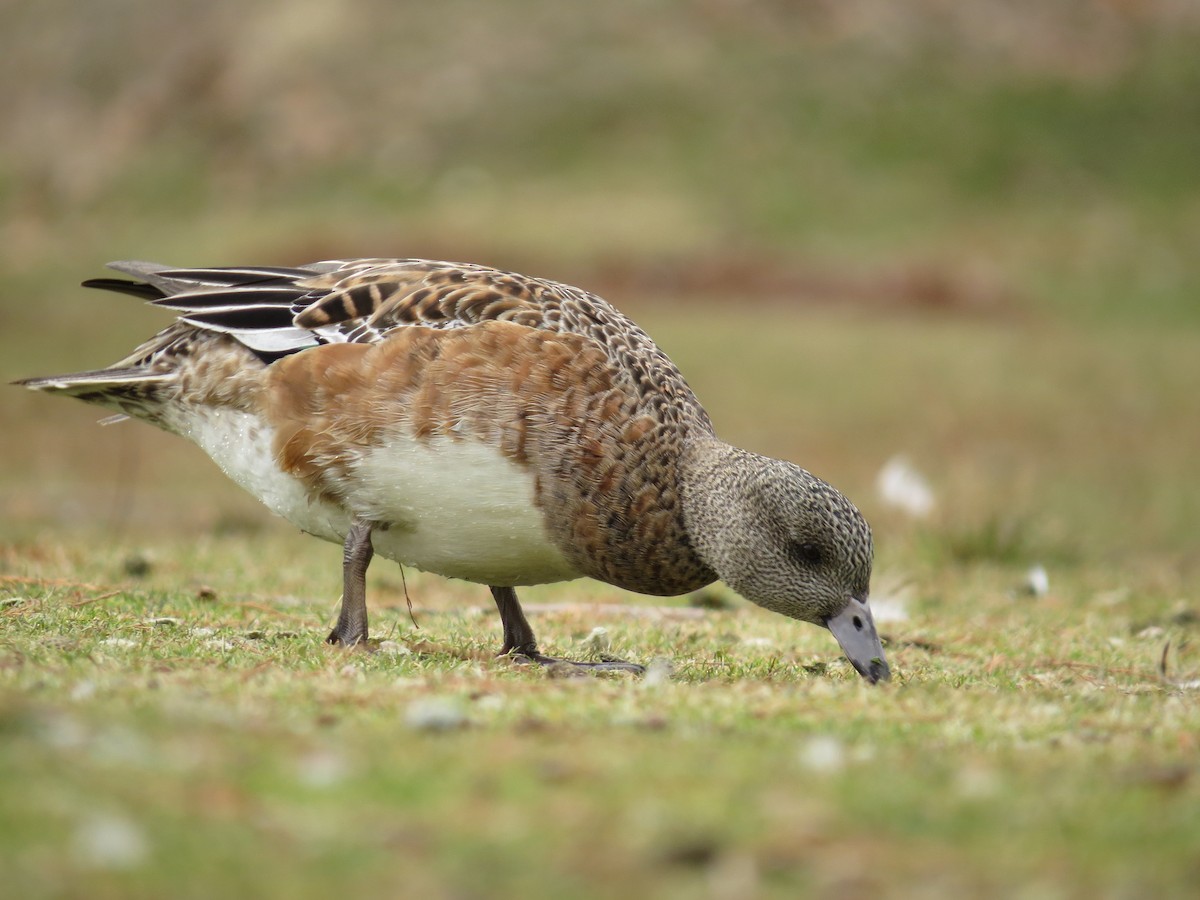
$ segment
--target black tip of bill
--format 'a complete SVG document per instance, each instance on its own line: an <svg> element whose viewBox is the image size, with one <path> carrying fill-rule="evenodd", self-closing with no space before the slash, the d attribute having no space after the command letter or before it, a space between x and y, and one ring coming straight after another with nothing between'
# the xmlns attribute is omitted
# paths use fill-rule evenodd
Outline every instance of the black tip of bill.
<svg viewBox="0 0 1200 900"><path fill-rule="evenodd" d="M852 598L841 612L827 619L825 624L838 641L848 659L863 678L872 684L890 679L890 670L867 602Z"/></svg>

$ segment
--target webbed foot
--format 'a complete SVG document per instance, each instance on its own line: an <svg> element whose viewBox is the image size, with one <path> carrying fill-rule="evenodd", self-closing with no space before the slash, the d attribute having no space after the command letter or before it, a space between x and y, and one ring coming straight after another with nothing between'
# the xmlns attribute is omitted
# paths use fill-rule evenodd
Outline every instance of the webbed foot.
<svg viewBox="0 0 1200 900"><path fill-rule="evenodd" d="M613 658L594 662L563 659L544 655L535 648L529 649L503 649L498 656L510 658L518 664L534 664L544 666L548 668L561 667L565 669L578 670L582 673L609 672L627 672L638 675L645 674L645 666Z"/></svg>

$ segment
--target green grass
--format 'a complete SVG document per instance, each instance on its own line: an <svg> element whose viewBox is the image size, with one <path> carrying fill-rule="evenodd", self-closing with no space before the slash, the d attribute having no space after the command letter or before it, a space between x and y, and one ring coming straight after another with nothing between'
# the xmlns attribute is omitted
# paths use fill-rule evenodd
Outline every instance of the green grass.
<svg viewBox="0 0 1200 900"><path fill-rule="evenodd" d="M628 678L555 678L490 658L497 634L492 611L465 608L433 578L411 578L421 628L413 628L399 596L382 588L374 625L388 652L347 654L319 642L332 611L328 600L273 601L252 592L276 579L275 565L261 555L239 577L247 593L206 595L149 585L123 588L9 580L2 592L25 599L4 608L0 755L8 783L0 807L7 884L20 896L319 895L339 889L408 896L477 896L513 888L539 896L683 895L729 883L739 895L820 892L1117 895L1136 892L1179 896L1196 873L1199 820L1195 763L1200 716L1195 697L1161 683L1155 669L1164 638L1186 639L1196 624L1175 624L1141 596L1034 599L1010 596L1002 573L952 574L954 600L939 600L926 586L912 604L912 620L884 626L897 679L871 690L840 660L828 635L744 607L687 618L623 617L582 604L534 615L545 644L568 652L597 623L606 627L619 654L673 660L673 680L655 685ZM452 715L446 731L412 723L413 707L432 698ZM219 540L192 561L203 568L251 554ZM300 572L328 582L315 560L300 559ZM114 849L95 834L134 832Z"/></svg>
<svg viewBox="0 0 1200 900"><path fill-rule="evenodd" d="M323 644L340 590L340 549L294 533L228 484L196 448L134 423L97 429L97 410L9 389L0 394L0 889L19 897L403 896L738 897L810 896L1191 897L1200 878L1200 554L1200 416L1200 264L1197 19L1183 7L910 3L898 19L880 4L552 4L411 6L358 0L328 16L318 4L249 10L231 0L173 6L135 0L94 21L55 1L0 10L6 138L0 153L0 378L100 366L166 323L161 311L74 288L109 259L135 257L190 263L298 262L339 255L429 255L499 264L596 288L647 328L680 366L729 441L801 463L836 483L864 509L877 538L874 602L907 612L882 624L895 681L873 689L854 676L828 633L753 609L719 586L692 600L651 601L586 581L522 592L547 651L587 656L597 626L622 658L670 661L671 679L563 678L494 659L500 628L485 589L375 563L368 588L378 654L340 652ZM939 502L930 518L913 522L875 496L875 473L900 453L928 478ZM1032 566L1048 571L1046 596L1025 590Z"/></svg>
<svg viewBox="0 0 1200 900"><path fill-rule="evenodd" d="M1185 896L1198 875L1200 694L1160 678L1159 659L1170 640L1169 678L1197 676L1195 426L1186 414L1198 356L1193 335L1135 338L1113 331L1043 334L1026 326L785 315L756 340L697 307L682 321L667 307L640 316L680 362L730 439L802 461L841 484L868 512L878 539L875 602L901 601L909 617L881 625L896 680L872 690L846 664L829 634L752 608L719 588L703 609L637 597L585 581L524 592L545 648L586 657L592 628L604 627L617 656L671 662L669 683L614 677L562 678L493 659L499 625L484 588L408 572L417 625L410 619L398 569L381 561L370 572L372 627L385 652L348 654L323 645L340 589L339 551L265 516L186 445L137 424L97 430L92 409L18 394L22 441L10 441L0 595L21 601L0 606L0 842L7 881L20 896L315 895L337 890L412 896L564 895L932 895ZM905 451L932 481L941 505L929 521L911 523L873 497L873 471L894 451ZM1027 569L1044 564L1052 587L1044 598L1024 591ZM846 358L872 362L830 379ZM432 701L434 726L411 721ZM786 378L825 389L795 391Z"/></svg>

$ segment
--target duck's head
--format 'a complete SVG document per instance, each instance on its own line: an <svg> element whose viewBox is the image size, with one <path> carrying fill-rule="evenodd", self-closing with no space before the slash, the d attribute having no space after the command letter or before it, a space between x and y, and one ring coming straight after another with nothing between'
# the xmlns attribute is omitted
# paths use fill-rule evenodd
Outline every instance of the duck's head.
<svg viewBox="0 0 1200 900"><path fill-rule="evenodd" d="M693 541L706 562L733 589L756 605L830 629L856 670L871 683L890 679L890 672L868 602L873 553L871 530L859 510L839 491L802 468L725 445L710 447L704 454L691 456L698 478L689 477L684 507Z"/></svg>

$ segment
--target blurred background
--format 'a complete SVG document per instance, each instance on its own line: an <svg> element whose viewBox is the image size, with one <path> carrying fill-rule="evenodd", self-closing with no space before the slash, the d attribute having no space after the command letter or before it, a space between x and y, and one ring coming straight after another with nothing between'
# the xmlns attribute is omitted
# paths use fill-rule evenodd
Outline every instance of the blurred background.
<svg viewBox="0 0 1200 900"><path fill-rule="evenodd" d="M873 519L885 564L984 560L1137 574L1140 586L1174 597L1200 572L1200 408L1200 6L1187 0L1059 0L1034 3L734 0L599 3L336 0L273 2L112 0L85 17L67 0L0 4L0 282L0 375L11 378L96 367L120 357L168 320L130 299L79 290L109 259L146 258L183 265L290 264L341 256L422 256L482 262L595 289L640 322L679 363L728 441L800 462L844 488ZM9 388L0 391L0 530L9 566L18 566L51 536L104 534L108 540L260 529L269 519L192 448L137 423L98 428L98 410ZM879 472L896 457L932 502L914 505L880 489Z"/></svg>

